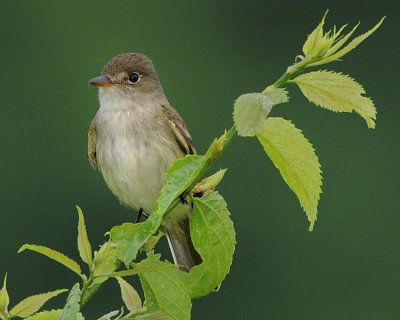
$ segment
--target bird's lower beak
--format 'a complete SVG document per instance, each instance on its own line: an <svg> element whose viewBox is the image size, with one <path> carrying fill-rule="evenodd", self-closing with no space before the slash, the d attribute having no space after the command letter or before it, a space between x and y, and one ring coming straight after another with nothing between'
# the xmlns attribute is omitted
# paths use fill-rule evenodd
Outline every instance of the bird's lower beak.
<svg viewBox="0 0 400 320"><path fill-rule="evenodd" d="M89 83L95 86L100 87L105 87L112 86L113 84L113 82L107 77L103 75L101 75L99 76L94 78L89 81Z"/></svg>

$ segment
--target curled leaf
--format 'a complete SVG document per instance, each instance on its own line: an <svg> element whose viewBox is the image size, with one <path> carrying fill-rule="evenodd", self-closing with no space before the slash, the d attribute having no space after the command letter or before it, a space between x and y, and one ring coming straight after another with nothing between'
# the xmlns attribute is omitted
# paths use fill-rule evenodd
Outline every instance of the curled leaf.
<svg viewBox="0 0 400 320"><path fill-rule="evenodd" d="M266 118L272 107L273 103L267 96L261 93L250 93L239 96L234 105L234 111L233 116L236 127L239 135L244 136L254 136L257 131L258 131L260 126Z"/></svg>
<svg viewBox="0 0 400 320"><path fill-rule="evenodd" d="M271 100L273 105L275 105L285 103L289 101L288 91L284 88L275 87L274 85L269 85L262 93L266 96Z"/></svg>
<svg viewBox="0 0 400 320"><path fill-rule="evenodd" d="M195 185L192 191L196 194L197 193L206 193L215 189L215 188L222 180L227 170L228 169L221 169L212 175L203 179Z"/></svg>
<svg viewBox="0 0 400 320"><path fill-rule="evenodd" d="M325 23L325 19L328 11L327 11L318 25L308 37L303 46L303 52L305 56L303 65L307 67L312 67L329 63L338 60L355 48L378 29L386 18L384 16L375 26L365 33L355 38L346 45L345 44L350 38L358 27L359 23L346 35L342 36L342 33L347 25L342 26L338 31L335 26L333 29L324 32L323 28Z"/></svg>
<svg viewBox="0 0 400 320"><path fill-rule="evenodd" d="M341 48L344 44L350 37L358 26L358 24L354 27L352 31L342 39L337 42L335 46L330 49L326 55L325 58L315 62L308 65L310 67L317 66L329 63L338 60L354 49L366 39L374 33L382 24L386 17L383 17L375 26L365 33L355 38L349 43L345 47Z"/></svg>

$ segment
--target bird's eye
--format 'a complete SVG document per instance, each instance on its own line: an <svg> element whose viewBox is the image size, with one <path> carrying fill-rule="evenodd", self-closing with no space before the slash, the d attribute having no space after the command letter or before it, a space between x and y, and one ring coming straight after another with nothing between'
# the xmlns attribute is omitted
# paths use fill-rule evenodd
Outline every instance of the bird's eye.
<svg viewBox="0 0 400 320"><path fill-rule="evenodd" d="M130 72L128 79L131 83L135 84L139 82L140 80L140 75L136 72L132 72L131 74Z"/></svg>

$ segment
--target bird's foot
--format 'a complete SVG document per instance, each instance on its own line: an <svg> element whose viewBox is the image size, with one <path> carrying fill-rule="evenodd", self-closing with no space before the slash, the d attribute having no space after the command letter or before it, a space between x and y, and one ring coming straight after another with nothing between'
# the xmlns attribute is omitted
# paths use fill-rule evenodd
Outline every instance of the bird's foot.
<svg viewBox="0 0 400 320"><path fill-rule="evenodd" d="M141 208L140 208L137 215L135 222L135 223L139 223L141 219L141 217L145 217L147 220L148 216L145 212L144 214L144 210Z"/></svg>
<svg viewBox="0 0 400 320"><path fill-rule="evenodd" d="M189 203L187 199L186 198L189 193L188 191L184 191L179 197L182 204L184 204L188 205Z"/></svg>

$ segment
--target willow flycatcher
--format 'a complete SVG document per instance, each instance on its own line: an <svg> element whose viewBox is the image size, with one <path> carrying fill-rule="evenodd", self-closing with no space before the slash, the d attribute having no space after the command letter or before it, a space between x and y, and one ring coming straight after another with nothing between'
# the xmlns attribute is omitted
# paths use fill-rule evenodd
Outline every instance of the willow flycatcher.
<svg viewBox="0 0 400 320"><path fill-rule="evenodd" d="M166 171L175 160L196 152L191 137L183 120L176 110L170 105L165 95L158 76L150 59L141 53L127 53L115 56L104 67L101 75L90 80L90 84L97 86L99 90L100 107L90 126L88 136L88 157L92 166L99 169L108 187L123 204L140 211L150 214L164 184ZM175 263L183 270L188 272L193 266L201 263L201 258L195 250L190 237L188 215L190 211L190 205L180 204L164 217L161 229L166 233Z"/></svg>

